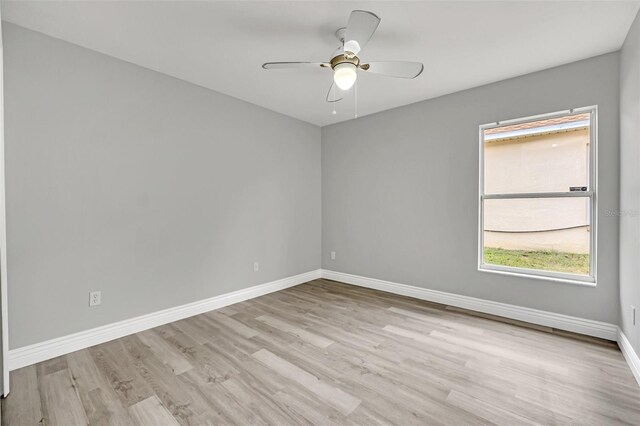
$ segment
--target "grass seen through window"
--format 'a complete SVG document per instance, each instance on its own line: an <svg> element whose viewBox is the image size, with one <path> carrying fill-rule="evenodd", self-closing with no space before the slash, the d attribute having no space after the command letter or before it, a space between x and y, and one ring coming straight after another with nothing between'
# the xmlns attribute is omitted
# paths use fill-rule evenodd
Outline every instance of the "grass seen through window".
<svg viewBox="0 0 640 426"><path fill-rule="evenodd" d="M489 264L523 268L582 274L589 274L589 254L569 253L565 252L553 251L517 250L484 247L484 261Z"/></svg>

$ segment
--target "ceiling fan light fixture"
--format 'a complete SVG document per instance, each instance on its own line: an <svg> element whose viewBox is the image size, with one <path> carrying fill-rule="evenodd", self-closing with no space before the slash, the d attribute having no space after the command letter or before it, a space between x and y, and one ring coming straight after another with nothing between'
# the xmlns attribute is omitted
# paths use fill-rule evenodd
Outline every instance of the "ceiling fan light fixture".
<svg viewBox="0 0 640 426"><path fill-rule="evenodd" d="M356 65L351 63L346 62L338 64L333 68L334 72L334 81L337 86L342 90L347 90L351 88L354 84L357 78Z"/></svg>
<svg viewBox="0 0 640 426"><path fill-rule="evenodd" d="M339 28L334 34L341 43L333 53L330 60L326 62L265 62L262 67L267 70L276 69L285 69L308 68L333 69L333 80L326 97L326 101L332 103L342 100L342 92L353 88L357 92L356 82L359 73L383 75L396 78L413 79L419 76L424 71L424 66L421 62L398 61L385 61L361 63L358 55L371 39L380 22L380 18L374 13L363 10L354 10L350 13L347 27ZM340 89L340 93L336 95L336 86ZM357 100L357 94L353 97Z"/></svg>

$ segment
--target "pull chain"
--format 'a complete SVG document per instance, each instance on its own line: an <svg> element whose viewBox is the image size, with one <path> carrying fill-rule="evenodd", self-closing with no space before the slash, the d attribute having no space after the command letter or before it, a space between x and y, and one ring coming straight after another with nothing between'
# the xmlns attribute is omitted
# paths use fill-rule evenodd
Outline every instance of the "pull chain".
<svg viewBox="0 0 640 426"><path fill-rule="evenodd" d="M332 114L335 115L337 114L336 107L335 108L336 100L336 91L335 84L332 85L333 93L332 105L333 109Z"/></svg>
<svg viewBox="0 0 640 426"><path fill-rule="evenodd" d="M358 116L357 109L357 86L358 84L356 79L354 90L354 118L356 118L356 120Z"/></svg>

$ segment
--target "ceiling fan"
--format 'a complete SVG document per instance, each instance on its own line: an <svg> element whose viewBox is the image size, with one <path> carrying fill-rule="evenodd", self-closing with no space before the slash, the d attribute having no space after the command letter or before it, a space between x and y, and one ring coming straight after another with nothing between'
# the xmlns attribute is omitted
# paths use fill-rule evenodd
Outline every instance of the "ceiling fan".
<svg viewBox="0 0 640 426"><path fill-rule="evenodd" d="M356 83L358 69L367 73L378 74L399 78L412 79L418 77L422 72L424 68L423 64L419 62L397 61L387 61L362 63L358 55L366 45L376 30L380 22L380 18L372 12L361 10L355 10L351 13L346 27L338 29L335 34L342 44L332 55L331 59L327 62L265 62L262 66L266 70L279 69L302 68L324 68L333 70L333 80L326 97L327 102L335 102L342 99L340 95L336 96L335 86L344 91L348 90Z"/></svg>

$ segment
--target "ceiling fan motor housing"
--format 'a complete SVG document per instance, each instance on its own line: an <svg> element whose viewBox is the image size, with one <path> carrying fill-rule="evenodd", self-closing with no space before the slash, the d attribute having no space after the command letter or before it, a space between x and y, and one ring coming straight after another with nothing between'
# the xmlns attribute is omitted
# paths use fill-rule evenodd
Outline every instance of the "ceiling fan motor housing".
<svg viewBox="0 0 640 426"><path fill-rule="evenodd" d="M360 59L351 52L346 52L336 56L331 59L330 64L332 69L335 69L336 66L340 64L347 63L353 64L354 66L358 67L360 63Z"/></svg>

